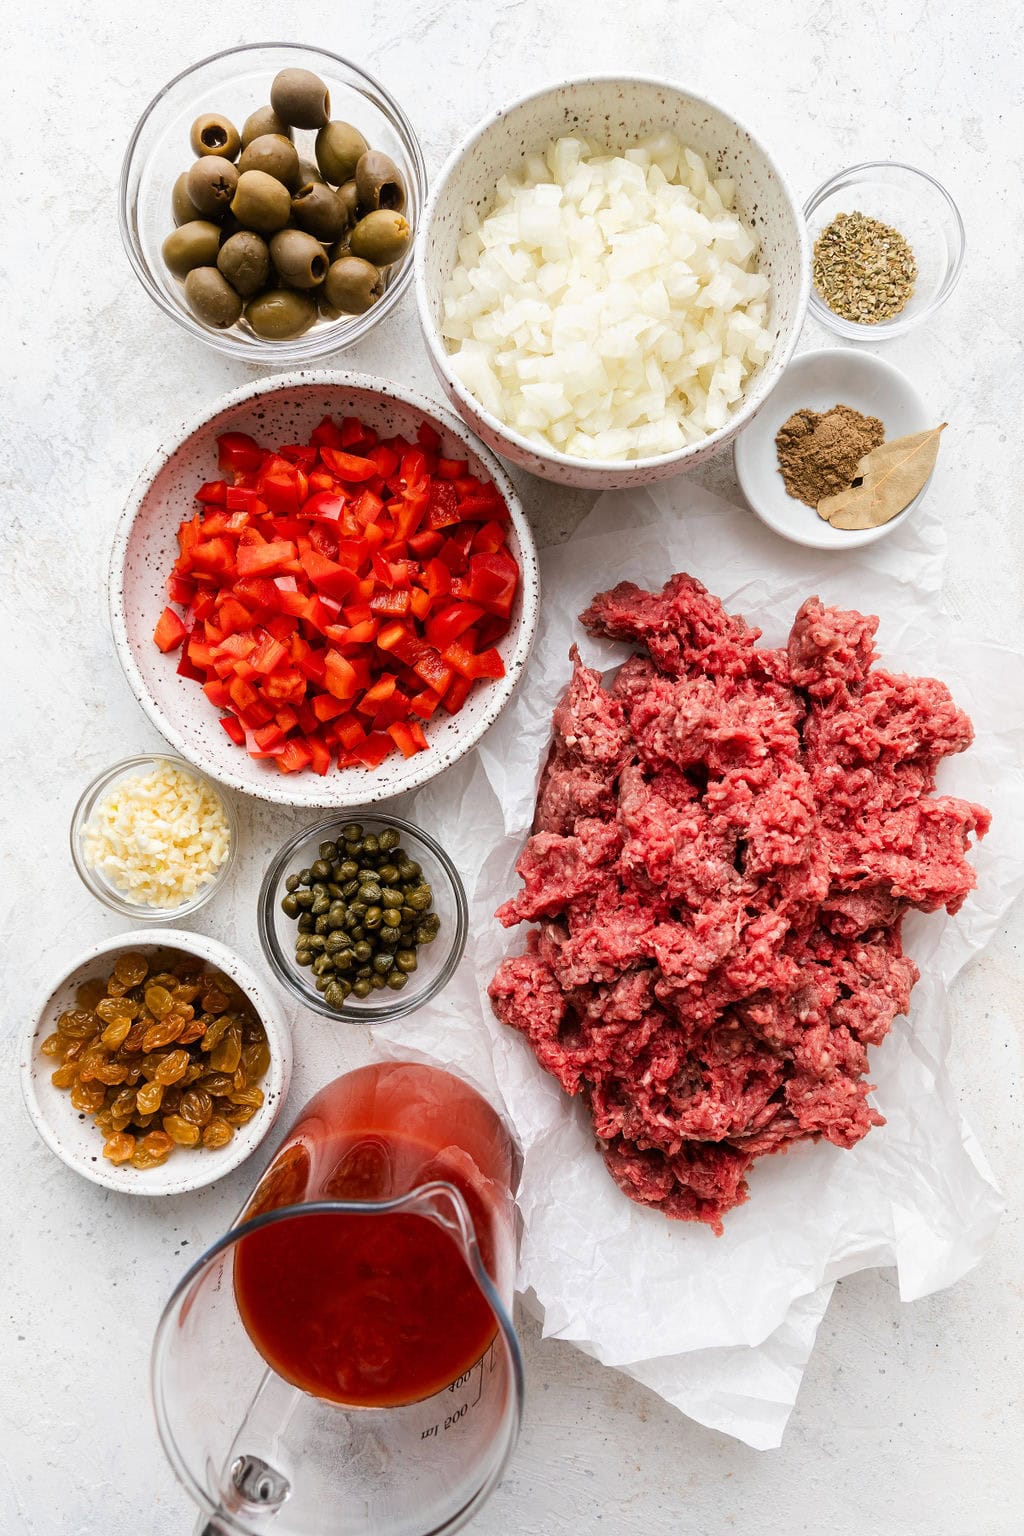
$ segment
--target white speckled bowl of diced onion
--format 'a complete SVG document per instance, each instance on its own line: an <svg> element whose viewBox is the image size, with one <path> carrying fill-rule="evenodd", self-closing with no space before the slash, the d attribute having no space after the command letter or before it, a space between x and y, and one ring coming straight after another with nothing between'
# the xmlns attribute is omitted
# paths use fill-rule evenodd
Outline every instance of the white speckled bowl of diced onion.
<svg viewBox="0 0 1024 1536"><path fill-rule="evenodd" d="M123 759L96 777L83 792L73 813L70 836L72 858L80 878L93 895L117 913L145 922L165 922L188 917L213 897L226 880L237 850L237 824L232 804L225 792L197 769L172 754L150 754Z"/></svg>
<svg viewBox="0 0 1024 1536"><path fill-rule="evenodd" d="M492 449L547 480L593 490L646 484L691 469L731 440L762 406L792 356L808 303L810 256L802 213L781 173L763 146L728 112L670 82L634 77L588 77L544 88L499 110L474 130L449 158L433 188L420 228L415 264L416 301L431 362L444 389L467 423ZM605 152L630 164L595 212L573 179L578 167L559 142L575 138L587 141L585 172ZM697 231L703 219L734 225L736 259L707 266L719 236L709 237L689 266L670 203L682 199ZM737 315L744 324L747 290L758 335L737 373ZM619 317L604 299L625 273L639 304ZM637 249L651 233L646 270L630 271L633 256L615 245L620 234ZM516 227L506 241L490 225L481 251L476 234L495 210ZM590 261L583 249L600 220L607 248ZM680 283L700 267L700 295L692 304ZM543 196L558 198L563 223L554 233ZM559 317L541 313L549 282ZM625 198L632 205L616 231L615 209ZM565 305L579 309L574 330L565 324ZM767 295L754 295L752 279L767 278ZM666 207L657 229L644 211ZM645 391L642 411L628 409L638 390ZM750 236L754 248L746 258L740 248ZM524 298L532 302L531 314L518 314ZM608 421L602 416L602 399L613 405ZM676 157L670 138L690 153ZM522 322L509 330L509 310ZM584 304L577 304L582 272Z"/></svg>

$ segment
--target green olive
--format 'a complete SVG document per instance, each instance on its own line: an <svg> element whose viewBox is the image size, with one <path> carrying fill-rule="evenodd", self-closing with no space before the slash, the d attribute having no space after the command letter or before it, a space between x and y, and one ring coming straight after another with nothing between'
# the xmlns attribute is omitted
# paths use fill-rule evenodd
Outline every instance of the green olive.
<svg viewBox="0 0 1024 1536"><path fill-rule="evenodd" d="M361 133L351 125L341 120L333 120L322 127L317 134L315 144L317 164L326 181L336 186L353 178L358 161L368 150L369 146Z"/></svg>
<svg viewBox="0 0 1024 1536"><path fill-rule="evenodd" d="M185 277L185 295L190 308L201 321L217 329L227 329L238 321L242 312L242 300L216 267L212 265L194 268Z"/></svg>
<svg viewBox="0 0 1024 1536"><path fill-rule="evenodd" d="M191 127L190 142L194 153L200 157L212 155L221 156L233 162L237 157L241 146L240 135L232 123L220 114L208 113L196 118Z"/></svg>
<svg viewBox="0 0 1024 1536"><path fill-rule="evenodd" d="M406 201L405 183L401 173L389 156L378 150L368 150L358 161L355 171L355 179L360 207L365 213L381 209L400 212L404 209Z"/></svg>
<svg viewBox="0 0 1024 1536"><path fill-rule="evenodd" d="M307 69L289 68L278 72L272 84L270 96L272 109L282 121L296 128L318 129L328 122L330 113L330 99L327 87L317 75Z"/></svg>
<svg viewBox="0 0 1024 1536"><path fill-rule="evenodd" d="M171 198L173 219L176 227L201 218L201 213L192 200L188 192L188 172L184 171L178 176L173 185Z"/></svg>
<svg viewBox="0 0 1024 1536"><path fill-rule="evenodd" d="M272 106L268 105L255 110L246 120L241 131L241 142L243 149L256 139L265 135L279 135L292 139L292 129L275 112Z"/></svg>
<svg viewBox="0 0 1024 1536"><path fill-rule="evenodd" d="M218 225L210 221L193 220L178 227L167 236L162 245L162 257L169 270L177 277L183 278L196 267L209 266L217 262L221 231Z"/></svg>
<svg viewBox="0 0 1024 1536"><path fill-rule="evenodd" d="M347 227L347 217L336 193L324 183L310 183L300 186L291 201L291 216L300 229L325 242L335 242Z"/></svg>
<svg viewBox="0 0 1024 1536"><path fill-rule="evenodd" d="M347 256L330 264L324 283L324 294L327 302L343 314L363 314L382 296L384 286L381 274L375 266L354 256Z"/></svg>
<svg viewBox="0 0 1024 1536"><path fill-rule="evenodd" d="M243 226L263 234L271 234L285 226L289 220L292 205L288 189L274 177L261 170L249 170L238 176L237 187L231 203L231 211Z"/></svg>
<svg viewBox="0 0 1024 1536"><path fill-rule="evenodd" d="M308 294L292 289L267 290L250 301L245 310L245 317L254 332L261 338L274 340L287 339L303 334L317 319L317 304Z"/></svg>
<svg viewBox="0 0 1024 1536"><path fill-rule="evenodd" d="M317 240L298 229L279 229L270 242L270 257L282 282L301 289L318 286L327 275L327 253ZM326 870L330 873L330 865L323 865Z"/></svg>
<svg viewBox="0 0 1024 1536"><path fill-rule="evenodd" d="M250 171L261 171L275 178L293 191L299 184L300 171L298 153L290 139L282 135L267 134L254 139L242 152L238 164L240 174Z"/></svg>
<svg viewBox="0 0 1024 1536"><path fill-rule="evenodd" d="M379 267L387 266L401 259L407 250L411 240L411 229L406 219L400 213L383 210L378 210L361 219L350 232L349 243L352 254Z"/></svg>
<svg viewBox="0 0 1024 1536"><path fill-rule="evenodd" d="M214 216L226 213L231 205L239 180L239 172L233 163L222 156L210 154L196 160L188 172L187 183L187 193L193 204L203 215Z"/></svg>
<svg viewBox="0 0 1024 1536"><path fill-rule="evenodd" d="M266 242L255 232L245 230L231 236L222 246L216 259L216 265L242 298L250 298L266 287L270 273L270 253Z"/></svg>

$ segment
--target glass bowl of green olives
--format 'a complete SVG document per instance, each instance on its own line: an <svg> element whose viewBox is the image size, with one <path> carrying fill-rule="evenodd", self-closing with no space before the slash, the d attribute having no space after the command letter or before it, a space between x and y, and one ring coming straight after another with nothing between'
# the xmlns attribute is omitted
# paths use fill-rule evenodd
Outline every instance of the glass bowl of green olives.
<svg viewBox="0 0 1024 1536"><path fill-rule="evenodd" d="M259 365L289 367L331 355L359 340L392 310L411 280L413 243L426 193L426 171L417 138L401 107L378 82L350 61L326 50L288 43L242 45L208 57L176 76L148 105L131 137L122 167L119 197L120 228L128 259L151 299L184 329L226 355Z"/></svg>
<svg viewBox="0 0 1024 1536"><path fill-rule="evenodd" d="M343 819L332 817L298 833L284 845L267 870L258 899L258 929L263 950L274 973L292 995L313 1011L351 1023L369 1024L399 1018L423 1006L446 986L463 955L468 929L468 901L457 869L441 846L425 832L400 818L357 812Z"/></svg>

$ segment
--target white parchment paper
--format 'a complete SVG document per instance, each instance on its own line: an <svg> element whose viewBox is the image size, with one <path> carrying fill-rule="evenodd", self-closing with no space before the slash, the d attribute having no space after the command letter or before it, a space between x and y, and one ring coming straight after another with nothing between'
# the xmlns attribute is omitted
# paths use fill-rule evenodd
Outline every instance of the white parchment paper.
<svg viewBox="0 0 1024 1536"><path fill-rule="evenodd" d="M571 1340L594 1358L636 1377L693 1418L763 1449L779 1443L835 1279L865 1267L894 1264L907 1301L952 1283L978 1261L994 1231L1002 1204L983 1153L960 1114L945 1065L949 1042L948 986L963 964L983 947L1024 881L1024 656L966 633L942 610L939 594L946 549L942 527L925 505L909 524L873 546L839 556L786 544L762 527L749 513L683 481L663 487L604 495L569 543L542 552L542 620L530 666L513 702L474 755L418 794L411 810L448 848L463 873L472 909L466 961L437 1005L374 1035L383 1052L436 1061L469 1076L505 1106L523 1144L521 1288L549 1334ZM506 932L492 919L495 908L519 887L513 866L531 827L538 775L548 748L552 710L570 678L569 647L575 641L590 665L617 666L627 648L585 637L576 617L596 592L626 578L654 588L679 569L689 571L778 644L806 596L879 614L883 666L942 678L975 722L976 744L940 768L939 788L988 805L993 829L972 855L979 886L957 917L912 915L904 925L905 946L923 970L909 1013L870 1056L876 1103L888 1121L850 1151L808 1143L760 1160L749 1175L750 1201L726 1216L723 1238L698 1225L672 1222L627 1200L606 1174L583 1111L538 1066L524 1040L492 1018L485 990L502 955L523 949L526 928Z"/></svg>

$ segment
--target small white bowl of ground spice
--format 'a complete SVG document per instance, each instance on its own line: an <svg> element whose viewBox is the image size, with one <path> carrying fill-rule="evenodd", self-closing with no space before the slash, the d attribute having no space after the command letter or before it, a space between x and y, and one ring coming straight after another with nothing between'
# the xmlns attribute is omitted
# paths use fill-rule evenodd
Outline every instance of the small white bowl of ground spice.
<svg viewBox="0 0 1024 1536"><path fill-rule="evenodd" d="M847 339L879 341L899 335L934 315L955 287L961 272L965 247L964 227L957 206L945 188L930 174L898 162L867 162L842 171L821 185L809 198L804 209L812 250L812 281L809 300L810 316Z"/></svg>
<svg viewBox="0 0 1024 1536"><path fill-rule="evenodd" d="M757 517L778 534L805 547L846 550L872 543L902 527L926 494L941 418L934 417L918 391L898 369L870 353L844 347L803 353L792 362L765 406L735 443L735 465L742 492ZM890 478L892 485L922 482L904 506L873 526L837 527L817 510L824 499L847 495L859 484L858 470L867 455L908 439L906 460Z"/></svg>
<svg viewBox="0 0 1024 1536"><path fill-rule="evenodd" d="M211 780L178 757L154 754L127 758L104 771L84 791L73 814L70 837L72 858L83 883L104 904L123 915L145 921L177 920L194 912L220 889L234 860L238 829L231 802Z"/></svg>

